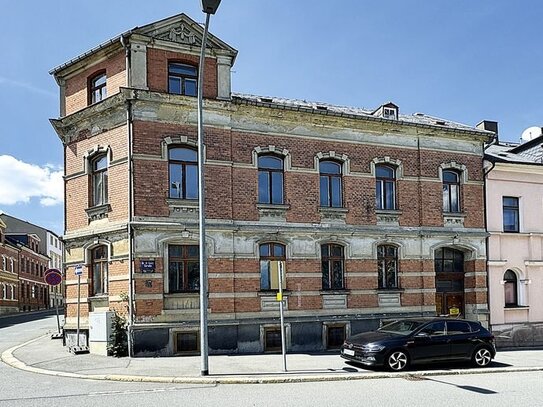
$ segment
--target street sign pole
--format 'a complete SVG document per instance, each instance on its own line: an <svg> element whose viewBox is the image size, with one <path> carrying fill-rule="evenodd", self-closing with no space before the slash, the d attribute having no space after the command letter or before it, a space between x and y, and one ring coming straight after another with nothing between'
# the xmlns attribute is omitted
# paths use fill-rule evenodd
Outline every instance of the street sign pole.
<svg viewBox="0 0 543 407"><path fill-rule="evenodd" d="M75 266L75 273L78 278L77 287L78 285L77 292L78 290L77 299L77 319L76 342L76 346L71 348L71 352L75 354L89 353L89 349L88 346L80 346L80 318L81 312L80 308L81 298L81 276L83 272L83 265L79 265Z"/></svg>
<svg viewBox="0 0 543 407"><path fill-rule="evenodd" d="M281 260L278 265L278 271L279 291L278 296L280 311L281 335L282 352L283 360L283 371L287 373L286 354L286 347L284 319L284 313L283 290L282 288L284 275L284 264Z"/></svg>
<svg viewBox="0 0 543 407"><path fill-rule="evenodd" d="M56 286L54 286L55 300L54 298L56 312L57 326L58 330L58 334L60 334L61 333L60 322L58 306L59 301L58 296L58 285Z"/></svg>
<svg viewBox="0 0 543 407"><path fill-rule="evenodd" d="M57 324L58 332L51 335L51 339L62 339L63 335L61 331L58 307L58 287L62 282L62 273L57 269L47 269L44 275L44 280L48 285L53 287L54 298L53 299L56 311Z"/></svg>
<svg viewBox="0 0 543 407"><path fill-rule="evenodd" d="M80 303L81 283L81 276L79 273L78 278L78 287L77 308L77 331L76 335L77 337L77 341L76 345L78 349L80 346Z"/></svg>

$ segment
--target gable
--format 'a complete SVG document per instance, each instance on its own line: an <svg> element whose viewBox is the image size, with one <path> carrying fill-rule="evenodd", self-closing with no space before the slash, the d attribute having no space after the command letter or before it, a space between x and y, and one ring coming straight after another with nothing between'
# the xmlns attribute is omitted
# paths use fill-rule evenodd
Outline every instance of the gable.
<svg viewBox="0 0 543 407"><path fill-rule="evenodd" d="M201 47L204 28L185 14L182 13L144 26L135 28L132 33L141 35L158 40L165 41L187 46L196 47ZM236 50L212 34L208 32L207 47L222 51L235 57L238 54Z"/></svg>

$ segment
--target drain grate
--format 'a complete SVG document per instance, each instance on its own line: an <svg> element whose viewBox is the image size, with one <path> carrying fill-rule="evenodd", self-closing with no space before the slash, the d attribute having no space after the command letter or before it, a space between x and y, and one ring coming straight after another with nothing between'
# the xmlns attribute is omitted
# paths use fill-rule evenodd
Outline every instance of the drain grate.
<svg viewBox="0 0 543 407"><path fill-rule="evenodd" d="M427 380L423 377L418 375L408 375L404 377L405 380L412 381L420 381Z"/></svg>

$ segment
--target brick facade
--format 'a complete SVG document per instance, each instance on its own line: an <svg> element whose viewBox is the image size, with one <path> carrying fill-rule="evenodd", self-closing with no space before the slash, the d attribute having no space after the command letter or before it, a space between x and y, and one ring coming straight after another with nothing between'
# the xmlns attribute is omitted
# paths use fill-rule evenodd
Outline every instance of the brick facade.
<svg viewBox="0 0 543 407"><path fill-rule="evenodd" d="M371 113L339 115L310 106L294 106L289 102L235 96L228 100L214 100L228 86L221 75L219 57L236 53L224 43L218 43L206 60L205 95L205 168L210 337L211 352L265 352L262 329L278 325L278 308L274 291L262 288L260 246L271 242L283 246L286 274L286 320L291 328L291 351L326 349L326 340L319 335L303 335L303 325L316 327L312 332L324 332L331 320L354 333L374 327L386 316L436 315L436 275L433 258L440 248L459 250L464 257L461 312L470 319L486 321L485 243L483 197L482 147L489 134L469 127L444 126L410 119L391 120L373 117ZM146 62L132 65L132 72L146 72L144 84L130 85L103 101L52 123L66 146L67 265L85 264L83 317L86 325L88 313L109 308L130 315L134 352L143 355L168 355L176 352L175 336L179 329L198 330L198 291L182 279L193 279L187 258L175 260L170 248L198 245L198 201L169 198L171 170L167 153L171 147L195 148L197 135L194 97L167 94L168 60L196 65L198 61L188 34L177 42L166 34L147 32L143 26L139 34L158 38L145 50ZM267 153L283 159L283 202L279 205L259 204L259 181L258 156ZM321 208L319 162L328 158L341 164L342 208ZM106 151L108 156L108 209L89 206L91 174L87 160ZM387 164L396 170L394 210L376 210L376 165ZM338 245L343 249L341 288L327 289L323 284L322 244ZM460 172L461 213L444 213L441 170L451 167ZM93 298L88 272L94 268L93 251L103 245L107 250L109 292ZM379 288L378 245L394 246L397 275L395 287ZM78 72L80 85L85 83L84 77L102 66L122 73L116 53L110 59ZM73 329L75 284L74 280L68 281L67 325ZM228 345L219 338L227 333L235 335ZM65 99L75 100L76 92L69 91ZM57 78L63 75L64 67L55 72ZM188 21L184 15L171 22ZM70 82L69 88L81 88Z"/></svg>

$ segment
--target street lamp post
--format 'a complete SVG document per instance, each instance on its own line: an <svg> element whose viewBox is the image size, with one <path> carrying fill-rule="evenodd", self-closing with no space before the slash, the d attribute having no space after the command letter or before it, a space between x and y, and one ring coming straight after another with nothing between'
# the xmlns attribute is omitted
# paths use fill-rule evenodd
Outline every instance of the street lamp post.
<svg viewBox="0 0 543 407"><path fill-rule="evenodd" d="M199 206L199 269L200 291L200 342L201 364L201 375L206 377L209 373L208 364L208 333L207 318L208 296L207 260L205 238L205 201L204 178L204 140L203 117L203 92L204 74L205 54L210 15L215 13L219 5L221 0L202 0L202 11L206 14L206 18L200 53L198 79L197 103L198 115L198 174Z"/></svg>

